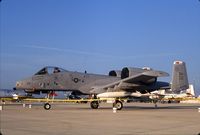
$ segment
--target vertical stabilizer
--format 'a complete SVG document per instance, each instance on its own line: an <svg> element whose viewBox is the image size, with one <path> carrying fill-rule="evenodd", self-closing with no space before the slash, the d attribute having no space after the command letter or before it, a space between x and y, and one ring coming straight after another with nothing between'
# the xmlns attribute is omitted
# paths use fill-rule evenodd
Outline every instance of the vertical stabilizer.
<svg viewBox="0 0 200 135"><path fill-rule="evenodd" d="M189 85L187 73L185 62L181 61L174 61L173 68L172 77L172 81L171 90L174 92L179 92L183 90L185 90L189 88Z"/></svg>

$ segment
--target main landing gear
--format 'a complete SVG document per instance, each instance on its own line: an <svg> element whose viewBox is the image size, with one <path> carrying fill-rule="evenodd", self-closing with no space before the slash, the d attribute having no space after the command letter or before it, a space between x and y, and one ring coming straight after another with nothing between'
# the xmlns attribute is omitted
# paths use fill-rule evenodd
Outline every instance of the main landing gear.
<svg viewBox="0 0 200 135"><path fill-rule="evenodd" d="M98 109L99 105L99 101L91 101L90 104L91 108L94 109ZM94 95L91 95L92 99L97 99L97 95L96 94L92 94Z"/></svg>
<svg viewBox="0 0 200 135"><path fill-rule="evenodd" d="M117 110L121 110L123 107L123 103L121 101L117 100L115 100L115 102L113 104L113 108L117 108Z"/></svg>
<svg viewBox="0 0 200 135"><path fill-rule="evenodd" d="M97 101L92 101L90 104L91 108L94 109L98 109L99 105L99 102Z"/></svg>
<svg viewBox="0 0 200 135"><path fill-rule="evenodd" d="M113 108L117 108L115 109L120 110L123 108L123 104L122 101L118 100L115 100L114 104L113 102ZM99 101L91 101L90 104L91 108L94 109L98 109L99 107Z"/></svg>

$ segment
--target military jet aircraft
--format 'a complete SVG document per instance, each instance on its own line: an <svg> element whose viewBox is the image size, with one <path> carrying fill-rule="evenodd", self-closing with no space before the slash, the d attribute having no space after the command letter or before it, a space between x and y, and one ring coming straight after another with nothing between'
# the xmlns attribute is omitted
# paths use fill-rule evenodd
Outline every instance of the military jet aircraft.
<svg viewBox="0 0 200 135"><path fill-rule="evenodd" d="M73 91L74 94L91 94L93 99L102 98L115 98L113 105L115 107L119 110L123 108L123 103L119 99L119 98L132 96L133 97L149 96L149 93L156 90L163 89L171 89L170 83L166 82L157 81L157 77L165 77L170 75L166 72L154 70L147 67L143 68L139 68L125 67L120 71L114 70L110 71L108 75L91 74L86 72L82 73L80 72L76 72L68 71L58 67L44 67L32 76L26 79L16 82L16 87L13 89L20 89L24 90L29 93L49 93L57 91ZM176 61L174 64L174 73L173 82L175 82L172 86L173 90L177 90L184 89L188 87L186 74L185 63L181 61ZM99 107L99 102L97 101L90 102L91 108L96 109ZM44 105L45 109L50 109L50 104L48 103Z"/></svg>
<svg viewBox="0 0 200 135"><path fill-rule="evenodd" d="M31 98L31 96L27 95L28 94L23 91L17 90L19 91L15 91L7 89L1 89L0 92L0 100L3 101L10 100L8 101L18 102L23 100L27 98Z"/></svg>

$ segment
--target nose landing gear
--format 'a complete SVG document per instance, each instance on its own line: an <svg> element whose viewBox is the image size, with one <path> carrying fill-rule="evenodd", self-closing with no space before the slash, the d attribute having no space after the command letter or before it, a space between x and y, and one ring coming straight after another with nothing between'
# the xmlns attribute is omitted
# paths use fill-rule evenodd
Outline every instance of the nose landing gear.
<svg viewBox="0 0 200 135"><path fill-rule="evenodd" d="M51 109L51 105L49 103L45 103L44 105L44 109L47 110Z"/></svg>

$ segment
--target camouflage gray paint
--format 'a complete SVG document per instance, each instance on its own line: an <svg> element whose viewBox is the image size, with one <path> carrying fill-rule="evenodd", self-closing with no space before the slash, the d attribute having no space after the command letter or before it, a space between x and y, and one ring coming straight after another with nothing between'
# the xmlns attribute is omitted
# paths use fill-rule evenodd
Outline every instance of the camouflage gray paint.
<svg viewBox="0 0 200 135"><path fill-rule="evenodd" d="M139 92L143 94L151 92L155 90L164 89L170 89L170 84L167 82L163 82L157 81L157 77L165 77L169 75L168 73L161 71L152 70L151 68L132 68L126 67L119 71L113 71L107 75L102 75L77 72L68 71L57 67L45 67L39 71L31 77L17 82L15 89L22 89L28 92L36 92L43 91L41 92L58 91L76 91L80 93L91 94L97 94L107 92L125 91L130 92ZM187 75L186 70L185 63L180 61L175 61L173 68L172 89L174 90L187 89L188 85ZM121 73L121 75L118 74Z"/></svg>

